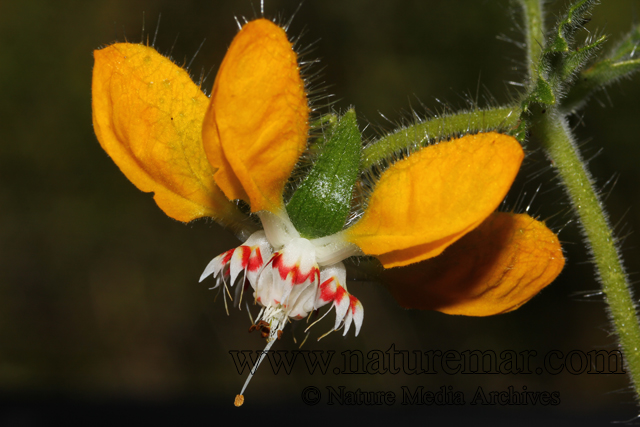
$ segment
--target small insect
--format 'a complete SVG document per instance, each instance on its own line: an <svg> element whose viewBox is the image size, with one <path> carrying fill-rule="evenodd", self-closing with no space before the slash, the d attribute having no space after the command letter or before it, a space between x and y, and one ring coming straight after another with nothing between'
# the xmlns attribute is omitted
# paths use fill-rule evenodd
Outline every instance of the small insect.
<svg viewBox="0 0 640 427"><path fill-rule="evenodd" d="M270 332L270 324L263 320L261 320L256 324L252 325L249 329L249 332L253 332L255 330L260 330L261 332L261 336L262 338L266 338L269 336ZM282 331L278 331L278 339L280 339Z"/></svg>

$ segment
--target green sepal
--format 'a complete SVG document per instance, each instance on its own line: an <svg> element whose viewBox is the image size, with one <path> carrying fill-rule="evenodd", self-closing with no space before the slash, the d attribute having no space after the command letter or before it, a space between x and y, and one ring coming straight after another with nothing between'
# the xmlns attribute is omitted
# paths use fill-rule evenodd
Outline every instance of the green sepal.
<svg viewBox="0 0 640 427"><path fill-rule="evenodd" d="M287 211L292 222L302 237L311 239L330 235L342 230L345 224L350 210L354 185L358 176L362 149L361 135L357 125L355 111L352 109L339 119L323 146L321 152L309 174L295 192L286 207Z"/></svg>

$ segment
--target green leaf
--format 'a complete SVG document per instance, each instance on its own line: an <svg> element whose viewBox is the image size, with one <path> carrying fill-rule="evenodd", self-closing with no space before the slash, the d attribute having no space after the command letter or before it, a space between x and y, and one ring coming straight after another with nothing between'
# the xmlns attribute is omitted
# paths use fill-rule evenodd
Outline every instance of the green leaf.
<svg viewBox="0 0 640 427"><path fill-rule="evenodd" d="M286 207L292 222L303 237L311 239L330 235L342 230L350 210L354 184L359 173L362 144L354 110L350 110L340 118L323 146L320 154L309 174L295 192Z"/></svg>
<svg viewBox="0 0 640 427"><path fill-rule="evenodd" d="M637 59L615 62L609 59L599 62L581 73L575 85L569 91L562 103L562 111L567 112L573 111L582 107L592 93L636 72L640 71L640 58Z"/></svg>
<svg viewBox="0 0 640 427"><path fill-rule="evenodd" d="M620 42L616 46L607 57L609 59L615 62L632 59L636 56L640 56L640 25L636 25L624 39Z"/></svg>
<svg viewBox="0 0 640 427"><path fill-rule="evenodd" d="M577 30L582 29L587 21L588 23L588 16L593 8L600 2L597 0L580 0L575 2L570 6L562 20L558 23L556 33L548 48L550 52L565 52L569 51L574 36Z"/></svg>
<svg viewBox="0 0 640 427"><path fill-rule="evenodd" d="M550 106L559 103L566 95L577 74L596 53L606 39L603 35L592 42L588 41L582 47L575 47L573 39L577 30L583 28L593 7L599 4L598 0L578 0L571 4L562 18L558 23L547 46L543 51L540 61L537 65L537 74L538 78L533 88L525 97L523 103L523 111L528 111L533 103Z"/></svg>
<svg viewBox="0 0 640 427"><path fill-rule="evenodd" d="M562 101L561 108L563 112L569 112L574 111L582 107L593 93L611 84L640 70L640 26L635 26L611 51L604 59L597 62L587 69L581 72L578 77L575 84L569 90L565 99Z"/></svg>
<svg viewBox="0 0 640 427"><path fill-rule="evenodd" d="M565 81L569 79L579 71L597 52L606 39L606 36L601 36L595 41L567 54L563 62L559 74L560 81Z"/></svg>

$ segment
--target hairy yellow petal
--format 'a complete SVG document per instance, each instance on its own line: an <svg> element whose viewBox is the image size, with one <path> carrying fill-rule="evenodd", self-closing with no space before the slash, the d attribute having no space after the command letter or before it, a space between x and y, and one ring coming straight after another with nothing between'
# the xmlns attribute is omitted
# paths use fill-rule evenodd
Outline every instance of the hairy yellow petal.
<svg viewBox="0 0 640 427"><path fill-rule="evenodd" d="M160 208L169 216L180 221L187 222L200 217L208 216L233 227L244 217L219 189L213 178L214 171L208 162L202 145L201 134L202 123L208 103L208 99L185 71L150 47L138 44L118 43L94 52L95 64L93 72L92 95L94 129L101 145L128 178L142 191L155 193L154 199Z"/></svg>
<svg viewBox="0 0 640 427"><path fill-rule="evenodd" d="M283 206L282 195L284 186L306 145L308 130L308 116L309 110L303 81L300 76L296 54L283 29L266 19L258 19L245 25L234 39L220 67L212 92L211 101L204 120L203 131L204 147L210 162L218 170L215 176L216 182L230 199L242 199L249 203L253 212L264 210L279 211Z"/></svg>
<svg viewBox="0 0 640 427"><path fill-rule="evenodd" d="M486 316L514 310L529 300L558 276L566 262L557 236L542 223L524 214L494 213L477 228L446 249L441 255L406 267L388 269L383 272L383 278L389 290L399 303L406 308L435 310L450 314L473 316Z"/></svg>
<svg viewBox="0 0 640 427"><path fill-rule="evenodd" d="M397 162L383 173L369 200L367 208L362 218L346 231L346 238L361 248L365 254L377 256L386 268L406 265L438 255L448 246L476 227L499 206L514 180L524 156L523 150L517 140L509 136L491 132L467 136L427 147L403 160Z"/></svg>

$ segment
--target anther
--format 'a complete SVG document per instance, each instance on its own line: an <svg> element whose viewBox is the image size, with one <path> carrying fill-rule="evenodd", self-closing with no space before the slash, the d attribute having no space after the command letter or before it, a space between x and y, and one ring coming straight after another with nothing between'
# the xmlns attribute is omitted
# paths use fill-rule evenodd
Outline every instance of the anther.
<svg viewBox="0 0 640 427"><path fill-rule="evenodd" d="M242 406L244 402L244 396L241 394L239 394L235 396L234 404L237 408L238 407Z"/></svg>

